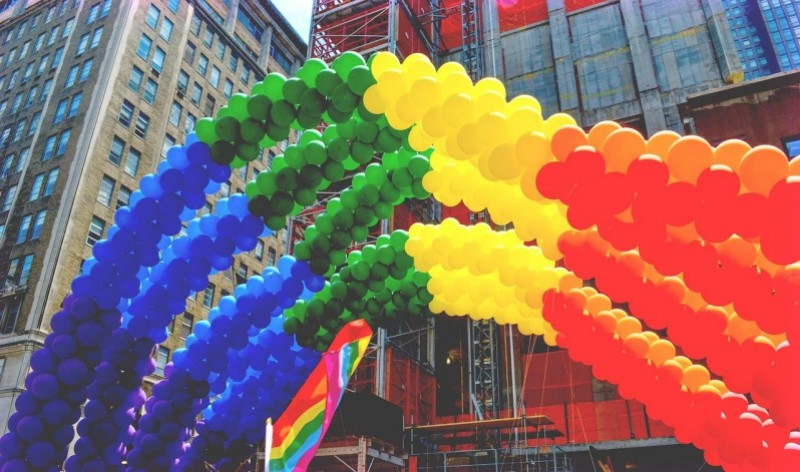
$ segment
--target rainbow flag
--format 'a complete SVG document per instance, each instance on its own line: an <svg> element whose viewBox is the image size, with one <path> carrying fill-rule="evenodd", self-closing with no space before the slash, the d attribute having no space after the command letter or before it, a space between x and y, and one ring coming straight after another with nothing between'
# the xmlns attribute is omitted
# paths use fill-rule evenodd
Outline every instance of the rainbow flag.
<svg viewBox="0 0 800 472"><path fill-rule="evenodd" d="M347 384L367 349L372 333L368 324L362 320L357 320L348 324L338 333L330 347L293 400L277 420L272 431L272 446L269 458L268 472L306 471L330 424L335 411L341 400Z"/></svg>

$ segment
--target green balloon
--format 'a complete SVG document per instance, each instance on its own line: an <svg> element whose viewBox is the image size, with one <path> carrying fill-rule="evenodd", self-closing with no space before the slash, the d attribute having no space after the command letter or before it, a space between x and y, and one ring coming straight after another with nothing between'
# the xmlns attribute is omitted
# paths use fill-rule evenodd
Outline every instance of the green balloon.
<svg viewBox="0 0 800 472"><path fill-rule="evenodd" d="M376 81L367 65L359 65L351 69L347 79L347 84L350 90L356 95L363 96L367 89L376 83Z"/></svg>
<svg viewBox="0 0 800 472"><path fill-rule="evenodd" d="M357 250L350 252L347 257L347 262L348 266L351 266L357 262L362 260L362 254L360 250Z"/></svg>
<svg viewBox="0 0 800 472"><path fill-rule="evenodd" d="M252 144L258 144L265 135L265 130L262 123L255 119L251 118L247 118L240 124L240 136L244 142Z"/></svg>
<svg viewBox="0 0 800 472"><path fill-rule="evenodd" d="M351 233L354 242L360 243L366 241L369 234L369 229L365 226L355 226L351 229Z"/></svg>
<svg viewBox="0 0 800 472"><path fill-rule="evenodd" d="M289 167L299 170L307 164L303 154L300 149L297 145L289 145L284 151L284 157L285 161Z"/></svg>
<svg viewBox="0 0 800 472"><path fill-rule="evenodd" d="M398 252L395 261L395 266L406 271L413 267L413 259L409 255L404 252Z"/></svg>
<svg viewBox="0 0 800 472"><path fill-rule="evenodd" d="M245 195L250 199L254 198L255 196L259 195L259 190L256 181L249 181L245 186Z"/></svg>
<svg viewBox="0 0 800 472"><path fill-rule="evenodd" d="M295 169L290 167L286 167L278 171L276 177L276 182L279 189L283 191L293 191L298 185L298 180L299 174Z"/></svg>
<svg viewBox="0 0 800 472"><path fill-rule="evenodd" d="M346 122L352 118L352 111L342 111L338 110L334 107L329 107L323 115L323 119L327 115L330 122L338 124Z"/></svg>
<svg viewBox="0 0 800 472"><path fill-rule="evenodd" d="M369 278L370 274L370 266L364 261L359 261L351 266L351 272L354 279L358 281L364 282Z"/></svg>
<svg viewBox="0 0 800 472"><path fill-rule="evenodd" d="M403 278L407 275L407 270L396 266L397 265L392 265L389 269L391 275L393 279L395 279L399 280Z"/></svg>
<svg viewBox="0 0 800 472"><path fill-rule="evenodd" d="M293 317L287 317L284 321L283 328L284 332L289 335L295 335L298 331L300 327L300 322L297 318Z"/></svg>
<svg viewBox="0 0 800 472"><path fill-rule="evenodd" d="M242 93L237 93L232 96L229 100L227 105L229 110L231 111L231 115L240 121L242 121L249 117L248 106L248 96Z"/></svg>
<svg viewBox="0 0 800 472"><path fill-rule="evenodd" d="M356 120L351 119L343 123L337 124L336 127L339 136L347 140L350 140L354 138L357 124Z"/></svg>
<svg viewBox="0 0 800 472"><path fill-rule="evenodd" d="M298 146L302 147L313 141L322 140L322 133L315 129L309 129L304 131L299 137L298 142Z"/></svg>
<svg viewBox="0 0 800 472"><path fill-rule="evenodd" d="M325 62L317 58L313 58L306 61L301 68L297 71L296 75L304 80L304 81L308 87L313 87L316 81L317 76L323 71L327 70L327 66Z"/></svg>
<svg viewBox="0 0 800 472"><path fill-rule="evenodd" d="M395 151L399 148L401 144L401 140L393 135L388 129L384 128L380 130L375 141L376 148L381 152L387 153L391 153Z"/></svg>
<svg viewBox="0 0 800 472"><path fill-rule="evenodd" d="M315 115L309 114L304 111L300 109L297 115L297 122L300 128L305 129L313 128L319 125L323 118L319 114Z"/></svg>
<svg viewBox="0 0 800 472"><path fill-rule="evenodd" d="M325 179L331 182L337 182L344 178L345 170L341 163L331 160L322 165L322 169L323 175Z"/></svg>
<svg viewBox="0 0 800 472"><path fill-rule="evenodd" d="M358 225L365 226L369 226L372 221L375 217L375 213L371 208L364 206L360 206L354 210L354 223Z"/></svg>
<svg viewBox="0 0 800 472"><path fill-rule="evenodd" d="M375 299L371 299L366 301L366 310L370 315L375 316L379 315L383 312L383 308Z"/></svg>
<svg viewBox="0 0 800 472"><path fill-rule="evenodd" d="M416 179L420 179L431 170L430 164L429 160L425 157L418 154L413 157L409 160L408 169L412 176Z"/></svg>
<svg viewBox="0 0 800 472"><path fill-rule="evenodd" d="M408 240L408 232L401 230L396 230L391 233L390 238L390 242L391 246L395 249L396 253L405 252L405 245Z"/></svg>
<svg viewBox="0 0 800 472"><path fill-rule="evenodd" d="M358 195L356 191L352 189L348 189L341 193L340 198L342 206L351 210L355 210L359 206Z"/></svg>
<svg viewBox="0 0 800 472"><path fill-rule="evenodd" d="M266 131L269 138L276 142L283 141L289 137L290 129L288 126L279 125L271 121L267 121L267 129Z"/></svg>
<svg viewBox="0 0 800 472"><path fill-rule="evenodd" d="M307 162L310 164L320 166L327 160L327 150L325 144L320 140L316 140L310 142L305 145L302 151Z"/></svg>
<svg viewBox="0 0 800 472"><path fill-rule="evenodd" d="M234 159L236 154L236 149L234 145L229 142L220 140L215 143L211 146L210 152L212 160L217 163L223 165L230 165Z"/></svg>
<svg viewBox="0 0 800 472"><path fill-rule="evenodd" d="M359 99L359 97L349 90L346 84L341 84L336 87L331 98L331 103L336 110L345 113L351 113L356 109Z"/></svg>
<svg viewBox="0 0 800 472"><path fill-rule="evenodd" d="M200 119L195 126L195 131L199 139L205 143L211 145L219 139L216 133L215 126L215 120L209 117L205 117Z"/></svg>
<svg viewBox="0 0 800 472"><path fill-rule="evenodd" d="M394 206L395 205L383 202L379 202L374 205L375 212L375 216L379 219L387 219L391 217L394 209Z"/></svg>
<svg viewBox="0 0 800 472"><path fill-rule="evenodd" d="M321 183L323 178L321 169L319 167L312 165L306 165L301 169L299 177L299 184L305 187L312 189L316 189Z"/></svg>
<svg viewBox="0 0 800 472"><path fill-rule="evenodd" d="M270 112L271 121L280 126L288 127L295 119L295 110L291 103L285 100L280 100L273 103Z"/></svg>
<svg viewBox="0 0 800 472"><path fill-rule="evenodd" d="M413 182L413 178L409 171L405 168L402 167L395 170L391 173L391 181L399 190L403 191L407 191L411 186Z"/></svg>
<svg viewBox="0 0 800 472"><path fill-rule="evenodd" d="M329 200L326 205L326 210L329 214L334 215L340 211L343 207L340 198L334 197Z"/></svg>
<svg viewBox="0 0 800 472"><path fill-rule="evenodd" d="M249 115L253 118L262 121L266 121L269 116L269 112L272 104L270 100L265 95L253 95L248 98L247 108Z"/></svg>
<svg viewBox="0 0 800 472"><path fill-rule="evenodd" d="M330 97L336 87L342 83L341 79L335 71L331 69L325 69L327 70L320 71L316 78L315 85L319 92L326 96Z"/></svg>
<svg viewBox="0 0 800 472"><path fill-rule="evenodd" d="M303 260L307 260L311 257L310 244L306 241L300 241L295 244L294 249L294 256L298 259Z"/></svg>
<svg viewBox="0 0 800 472"><path fill-rule="evenodd" d="M428 304L433 300L433 295L425 288L421 288L418 292L417 297L419 298L420 302L427 305Z"/></svg>
<svg viewBox="0 0 800 472"><path fill-rule="evenodd" d="M387 181L383 183L380 187L380 198L382 202L393 204L400 197L400 193L398 189L392 183Z"/></svg>
<svg viewBox="0 0 800 472"><path fill-rule="evenodd" d="M344 300L347 294L348 289L346 283L341 281L337 281L335 282L331 282L330 287L331 295L337 299Z"/></svg>
<svg viewBox="0 0 800 472"><path fill-rule="evenodd" d="M329 253L330 249L330 242L328 238L324 235L320 235L310 240L311 246L311 251L314 256L320 257L325 256Z"/></svg>
<svg viewBox="0 0 800 472"><path fill-rule="evenodd" d="M330 260L332 264L336 266L340 266L345 263L346 257L346 250L332 250L330 254ZM349 242L349 235L348 240Z"/></svg>
<svg viewBox="0 0 800 472"><path fill-rule="evenodd" d="M355 133L358 140L364 143L373 143L377 138L380 130L377 124L373 122L360 122L356 125L356 129Z"/></svg>
<svg viewBox="0 0 800 472"><path fill-rule="evenodd" d="M391 292L387 289L385 288L379 291L376 291L374 296L375 300L382 304L385 304L390 301L391 297Z"/></svg>
<svg viewBox="0 0 800 472"><path fill-rule="evenodd" d="M302 96L308 89L308 87L302 79L295 77L286 80L283 85L283 95L287 101L295 105L299 104Z"/></svg>
<svg viewBox="0 0 800 472"><path fill-rule="evenodd" d="M353 68L359 66L366 66L366 62L360 54L350 51L346 51L336 58L331 65L331 68L337 72L342 81L347 81L350 73Z"/></svg>
<svg viewBox="0 0 800 472"><path fill-rule="evenodd" d="M352 189L356 191L359 191L362 187L368 183L365 174L361 173L354 175L351 183Z"/></svg>
<svg viewBox="0 0 800 472"><path fill-rule="evenodd" d="M327 98L314 88L305 90L298 102L302 110L307 113L315 115L321 115L328 107Z"/></svg>
<svg viewBox="0 0 800 472"><path fill-rule="evenodd" d="M350 154L354 161L361 165L363 165L367 163L373 158L375 151L372 145L360 142L361 141L353 141L350 148Z"/></svg>
<svg viewBox="0 0 800 472"><path fill-rule="evenodd" d="M336 227L340 229L347 230L353 227L354 221L353 213L347 209L343 209L333 214L333 220Z"/></svg>
<svg viewBox="0 0 800 472"><path fill-rule="evenodd" d="M316 193L313 189L305 188L301 189L299 188L294 191L294 197L296 202L300 205L304 207L310 206L314 204L316 200Z"/></svg>
<svg viewBox="0 0 800 472"><path fill-rule="evenodd" d="M330 269L330 265L325 258L320 257L318 258L314 258L310 259L310 267L312 272L318 275L323 275L327 273Z"/></svg>
<svg viewBox="0 0 800 472"><path fill-rule="evenodd" d="M242 160L246 162L250 162L260 157L261 155L261 149L258 144L243 142L239 142L237 145L237 154Z"/></svg>
<svg viewBox="0 0 800 472"><path fill-rule="evenodd" d="M389 275L388 267L380 263L376 263L371 267L370 274L370 278L379 281L383 281L390 276Z"/></svg>
<svg viewBox="0 0 800 472"><path fill-rule="evenodd" d="M365 168L364 174L368 182L377 187L379 187L387 182L387 173L384 167L376 163L372 163Z"/></svg>
<svg viewBox="0 0 800 472"><path fill-rule="evenodd" d="M421 180L415 180L412 184L411 188L414 198L422 200L429 198L431 194L424 187Z"/></svg>
<svg viewBox="0 0 800 472"><path fill-rule="evenodd" d="M314 223L317 228L321 234L330 235L333 233L334 229L333 221L331 216L327 214L322 214L316 218Z"/></svg>
<svg viewBox="0 0 800 472"><path fill-rule="evenodd" d="M371 206L378 202L380 194L378 189L374 184L368 183L358 192L359 202L366 206Z"/></svg>
<svg viewBox="0 0 800 472"><path fill-rule="evenodd" d="M263 149L267 149L272 147L277 143L273 140L267 135L259 142L259 146Z"/></svg>
<svg viewBox="0 0 800 472"><path fill-rule="evenodd" d="M350 246L352 242L351 237L349 232L344 231L340 230L332 231L331 238L331 247L338 250L343 250Z"/></svg>
<svg viewBox="0 0 800 472"><path fill-rule="evenodd" d="M284 214L284 216L278 215L272 215L264 219L265 223L267 227L274 231L278 231L284 228L286 224L286 218Z"/></svg>
<svg viewBox="0 0 800 472"><path fill-rule="evenodd" d="M374 245L370 244L363 247L362 250L362 259L366 262L371 266L377 263L377 250Z"/></svg>
<svg viewBox="0 0 800 472"><path fill-rule="evenodd" d="M377 123L383 115L374 114L369 111L364 104L363 100L360 100L357 106L354 114L361 118L364 121L375 122Z"/></svg>
<svg viewBox="0 0 800 472"><path fill-rule="evenodd" d="M218 137L224 141L233 142L238 138L240 125L239 121L230 116L217 119L215 126L215 131Z"/></svg>
<svg viewBox="0 0 800 472"><path fill-rule="evenodd" d="M288 166L287 162L286 161L282 156L277 156L279 157L274 158L271 166L270 171L277 173L280 170Z"/></svg>
<svg viewBox="0 0 800 472"><path fill-rule="evenodd" d="M275 214L279 215L284 216L288 215L291 211L294 205L294 201L292 195L284 191L277 191L271 199L271 205L273 210ZM281 227L282 229L283 225L282 223Z"/></svg>
<svg viewBox="0 0 800 472"><path fill-rule="evenodd" d="M328 157L333 161L342 162L349 156L350 152L350 145L347 140L337 137L328 144L327 149Z"/></svg>
<svg viewBox="0 0 800 472"><path fill-rule="evenodd" d="M279 73L274 72L267 75L263 81L263 92L273 103L283 99L283 86L286 81L286 77Z"/></svg>
<svg viewBox="0 0 800 472"><path fill-rule="evenodd" d="M396 252L391 246L384 246L377 249L377 258L378 262L387 266L393 263L395 258Z"/></svg>

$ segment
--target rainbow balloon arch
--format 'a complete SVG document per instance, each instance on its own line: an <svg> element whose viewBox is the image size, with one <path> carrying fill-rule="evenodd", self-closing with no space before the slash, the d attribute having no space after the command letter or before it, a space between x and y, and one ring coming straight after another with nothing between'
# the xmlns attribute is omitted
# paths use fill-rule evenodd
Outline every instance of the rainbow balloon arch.
<svg viewBox="0 0 800 472"><path fill-rule="evenodd" d="M401 317L422 318L441 313L517 325L522 333L568 349L572 359L592 366L595 377L618 384L621 396L645 403L649 416L674 428L676 439L704 449L706 461L730 471L798 471L800 465L800 166L776 148L729 140L714 148L701 138L663 131L646 140L636 131L605 120L585 133L568 114L543 117L538 101L525 95L508 100L502 83L490 77L473 84L460 65L450 62L436 69L426 57L415 53L402 62L385 51L365 59L348 51L331 64L309 59L292 79L272 72L247 95L237 93L215 118L202 118L184 146L171 147L156 173L143 177L128 206L118 210L106 240L98 242L53 321L43 348L32 355L30 373L0 443L0 472L36 471L67 470L191 470L194 463L232 460L263 439L264 420L279 417L341 328L357 318L374 327L390 326ZM318 192L348 177L353 184L329 202L291 255L236 288L200 321L146 399L141 387L143 377L153 372L152 349L167 338L167 327L192 293L206 289L210 275L230 268L235 254L255 249L258 238L283 228L286 220L317 201ZM396 231L355 252L348 249L367 240L369 229L405 200L432 197L447 206L463 203L473 212L487 210L493 223L514 228L497 232L485 223L467 227L449 218L439 225L414 224L408 232ZM195 215L232 172L288 136L291 129L306 131L240 194L220 199L213 214ZM135 411L147 409L134 430ZM66 457L77 430L73 456Z"/></svg>

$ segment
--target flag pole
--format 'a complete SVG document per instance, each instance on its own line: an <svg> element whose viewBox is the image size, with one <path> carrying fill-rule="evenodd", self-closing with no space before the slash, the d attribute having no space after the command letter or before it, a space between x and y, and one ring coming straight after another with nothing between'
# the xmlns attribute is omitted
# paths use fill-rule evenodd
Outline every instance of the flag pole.
<svg viewBox="0 0 800 472"><path fill-rule="evenodd" d="M272 419L268 418L266 421L265 434L265 439L264 472L270 472L270 465L269 467L272 446L273 440L273 428Z"/></svg>

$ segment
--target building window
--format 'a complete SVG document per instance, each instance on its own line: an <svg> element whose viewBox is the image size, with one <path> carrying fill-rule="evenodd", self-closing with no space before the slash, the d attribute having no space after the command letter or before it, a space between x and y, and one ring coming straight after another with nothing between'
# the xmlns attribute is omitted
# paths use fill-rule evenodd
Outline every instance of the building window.
<svg viewBox="0 0 800 472"><path fill-rule="evenodd" d="M169 349L163 346L158 346L157 354L156 359L156 364L154 372L155 375L163 377L164 375L164 370L168 362L170 351Z"/></svg>
<svg viewBox="0 0 800 472"><path fill-rule="evenodd" d="M129 127L133 119L133 116L135 109L134 105L127 100L123 100L122 106L118 120L120 123L126 127Z"/></svg>
<svg viewBox="0 0 800 472"><path fill-rule="evenodd" d="M168 0L168 7L173 13L177 13L179 6L179 4L180 0Z"/></svg>
<svg viewBox="0 0 800 472"><path fill-rule="evenodd" d="M0 208L0 211L5 212L9 211L13 202L17 189L17 185L13 185L8 188L4 197L2 208Z"/></svg>
<svg viewBox="0 0 800 472"><path fill-rule="evenodd" d="M173 31L174 25L172 21L166 18L162 22L161 27L159 31L159 35L166 41L169 41L171 37Z"/></svg>
<svg viewBox="0 0 800 472"><path fill-rule="evenodd" d="M59 168L54 168L48 172L46 183L45 182L44 197L50 196L54 193L55 186L59 172Z"/></svg>
<svg viewBox="0 0 800 472"><path fill-rule="evenodd" d="M31 189L28 201L32 202L39 198L39 196L44 181L45 175L44 173L40 173L34 177L34 180Z"/></svg>
<svg viewBox="0 0 800 472"><path fill-rule="evenodd" d="M94 246L102 237L105 229L105 221L93 215L90 225L89 230L87 237L86 244L90 246Z"/></svg>
<svg viewBox="0 0 800 472"><path fill-rule="evenodd" d="M39 97L39 101L42 102L46 100L49 95L50 89L51 91L52 83L53 79L48 79L43 83L42 87L42 91Z"/></svg>
<svg viewBox="0 0 800 472"><path fill-rule="evenodd" d="M210 283L207 287L204 292L203 306L210 309L213 305L214 301L215 289L215 285Z"/></svg>
<svg viewBox="0 0 800 472"><path fill-rule="evenodd" d="M37 211L31 235L31 240L35 240L39 238L42 232L42 230L46 217L47 210L42 210L38 212Z"/></svg>
<svg viewBox="0 0 800 472"><path fill-rule="evenodd" d="M152 40L146 35L142 33L137 49L137 53L142 59L147 60L149 56L152 45Z"/></svg>
<svg viewBox="0 0 800 472"><path fill-rule="evenodd" d="M32 117L28 128L27 135L27 136L31 136L35 133L38 128L38 126L41 116L41 112L36 112Z"/></svg>
<svg viewBox="0 0 800 472"><path fill-rule="evenodd" d="M93 63L93 59L89 59L82 65L81 72L79 80L82 83L86 81L91 70Z"/></svg>
<svg viewBox="0 0 800 472"><path fill-rule="evenodd" d="M45 143L45 147L42 156L42 162L47 161L53 157L57 140L57 135L52 135L47 138Z"/></svg>
<svg viewBox="0 0 800 472"><path fill-rule="evenodd" d="M66 113L67 108L69 104L69 98L63 98L57 105L57 106L53 121L53 124L56 124L62 121Z"/></svg>
<svg viewBox="0 0 800 472"><path fill-rule="evenodd" d="M26 215L22 217L18 233L16 240L16 244L22 243L26 241L29 233L32 220L32 215Z"/></svg>
<svg viewBox="0 0 800 472"><path fill-rule="evenodd" d="M87 50L89 44L90 38L90 33L86 33L80 37L79 43L76 52L76 57L81 55L82 54Z"/></svg>
<svg viewBox="0 0 800 472"><path fill-rule="evenodd" d="M36 75L37 77L43 74L47 67L47 64L49 57L48 55L44 55L40 60L39 64L36 71Z"/></svg>
<svg viewBox="0 0 800 472"><path fill-rule="evenodd" d="M217 44L216 47L215 54L218 60L223 60L225 54L226 48L226 47L225 43L220 40Z"/></svg>
<svg viewBox="0 0 800 472"><path fill-rule="evenodd" d="M157 26L158 20L160 15L160 11L158 8L151 4L148 10L146 17L145 23L153 29L155 30Z"/></svg>
<svg viewBox="0 0 800 472"><path fill-rule="evenodd" d="M117 196L116 210L124 206L128 206L130 198L132 191L127 187L121 185Z"/></svg>
<svg viewBox="0 0 800 472"><path fill-rule="evenodd" d="M30 151L30 148L23 148L20 152L15 168L15 173L20 173L24 167L27 162Z"/></svg>
<svg viewBox="0 0 800 472"><path fill-rule="evenodd" d="M19 278L19 285L22 286L28 285L27 284L34 258L34 254L29 254L24 257L23 260Z"/></svg>
<svg viewBox="0 0 800 472"><path fill-rule="evenodd" d="M91 7L90 7L88 16L86 22L86 24L90 24L96 20L98 16L100 8L100 4L96 4Z"/></svg>
<svg viewBox="0 0 800 472"><path fill-rule="evenodd" d="M237 71L238 67L238 58L235 53L230 53L228 65L229 65L229 69L234 73Z"/></svg>
<svg viewBox="0 0 800 472"><path fill-rule="evenodd" d="M53 28L52 29L49 34L47 40L47 44L48 46L53 45L58 35L59 26L58 25Z"/></svg>
<svg viewBox="0 0 800 472"><path fill-rule="evenodd" d="M201 28L201 21L197 15L196 14L191 18L190 30L195 37L199 36Z"/></svg>
<svg viewBox="0 0 800 472"><path fill-rule="evenodd" d="M69 110L67 114L67 118L72 118L77 114L82 98L82 92L79 92L72 97L70 104Z"/></svg>
<svg viewBox="0 0 800 472"><path fill-rule="evenodd" d="M196 81L193 85L191 94L190 99L191 103L199 107L202 97L203 89Z"/></svg>
<svg viewBox="0 0 800 472"><path fill-rule="evenodd" d="M59 136L58 144L56 150L56 157L63 156L66 152L69 140L71 134L71 130L64 130Z"/></svg>
<svg viewBox="0 0 800 472"><path fill-rule="evenodd" d="M164 50L159 47L156 47L152 60L152 65L155 70L160 73L162 71L165 58L166 54Z"/></svg>
<svg viewBox="0 0 800 472"><path fill-rule="evenodd" d="M223 89L223 95L227 98L231 98L231 97L233 93L233 84L230 80L226 79L225 82Z"/></svg>
<svg viewBox="0 0 800 472"><path fill-rule="evenodd" d="M121 162L125 144L123 140L116 136L114 136L108 158L109 161L118 166L119 166Z"/></svg>
<svg viewBox="0 0 800 472"><path fill-rule="evenodd" d="M170 110L169 121L173 126L178 127L180 123L182 112L182 107L178 102L173 102Z"/></svg>
<svg viewBox="0 0 800 472"><path fill-rule="evenodd" d="M262 261L264 256L264 252L265 246L263 242L264 241L258 240L257 243L255 250L255 257L260 261Z"/></svg>
<svg viewBox="0 0 800 472"><path fill-rule="evenodd" d="M206 101L203 110L206 116L212 116L214 115L216 100L210 94L206 96Z"/></svg>
<svg viewBox="0 0 800 472"><path fill-rule="evenodd" d="M110 206L113 192L116 183L115 180L108 176L104 175L101 182L97 198L97 201L106 206Z"/></svg>
<svg viewBox="0 0 800 472"><path fill-rule="evenodd" d="M154 80L148 78L144 90L143 97L144 101L150 104L153 104L157 93L158 85Z"/></svg>
<svg viewBox="0 0 800 472"><path fill-rule="evenodd" d="M187 42L186 47L184 51L184 60L190 64L193 64L194 56L195 58L196 48L193 43L189 42Z"/></svg>
<svg viewBox="0 0 800 472"><path fill-rule="evenodd" d="M162 144L162 148L161 155L162 159L165 159L167 155L168 150L175 145L176 141L175 138L168 134L166 134L164 140Z"/></svg>
<svg viewBox="0 0 800 472"><path fill-rule="evenodd" d="M185 94L187 90L189 81L189 75L184 70L180 70L177 85L177 89L180 94Z"/></svg>
<svg viewBox="0 0 800 472"><path fill-rule="evenodd" d="M207 72L209 61L207 57L205 55L201 54L199 60L197 70L204 78Z"/></svg>
<svg viewBox="0 0 800 472"><path fill-rule="evenodd" d="M179 336L181 340L185 340L192 332L194 321L194 316L188 313L184 313L181 320L181 324L179 332Z"/></svg>
<svg viewBox="0 0 800 472"><path fill-rule="evenodd" d="M220 80L221 76L221 71L215 66L213 66L211 72L210 78L209 80L211 84L216 89L219 85Z"/></svg>
<svg viewBox="0 0 800 472"><path fill-rule="evenodd" d="M72 87L77 81L78 74L80 69L78 64L76 64L69 69L67 78L65 84L66 88Z"/></svg>
<svg viewBox="0 0 800 472"><path fill-rule="evenodd" d="M268 256L267 265L270 266L274 266L276 262L277 254L276 250L272 247L268 248Z"/></svg>
<svg viewBox="0 0 800 472"><path fill-rule="evenodd" d="M187 117L186 118L184 127L184 131L186 134L190 134L194 129L196 124L196 117L190 113L187 113Z"/></svg>
<svg viewBox="0 0 800 472"><path fill-rule="evenodd" d="M128 154L125 164L124 169L125 173L132 177L135 177L137 173L141 157L141 153L133 148L130 148Z"/></svg>
<svg viewBox="0 0 800 472"><path fill-rule="evenodd" d="M211 48L213 44L214 40L214 33L211 29L207 27L204 33L203 42L203 43L207 48Z"/></svg>
<svg viewBox="0 0 800 472"><path fill-rule="evenodd" d="M242 71L241 78L241 80L246 86L250 80L251 72L249 68L245 66Z"/></svg>
<svg viewBox="0 0 800 472"><path fill-rule="evenodd" d="M100 18L105 18L108 14L110 10L112 2L112 0L104 0L100 14Z"/></svg>
<svg viewBox="0 0 800 472"><path fill-rule="evenodd" d="M98 28L93 32L91 42L89 47L92 49L96 48L99 44L100 41L102 37L103 31L104 28L102 26Z"/></svg>
<svg viewBox="0 0 800 472"><path fill-rule="evenodd" d="M53 70L57 68L60 64L61 60L63 56L63 47L59 48L55 51L53 61L52 61L50 69Z"/></svg>
<svg viewBox="0 0 800 472"><path fill-rule="evenodd" d="M240 263L237 268L236 271L236 281L237 285L245 283L247 279L247 275L248 269L246 265Z"/></svg>
<svg viewBox="0 0 800 472"><path fill-rule="evenodd" d="M11 301L2 312L2 318L0 322L0 334L9 334L14 332L21 305L21 301ZM3 359L3 366L5 362L5 359Z"/></svg>

